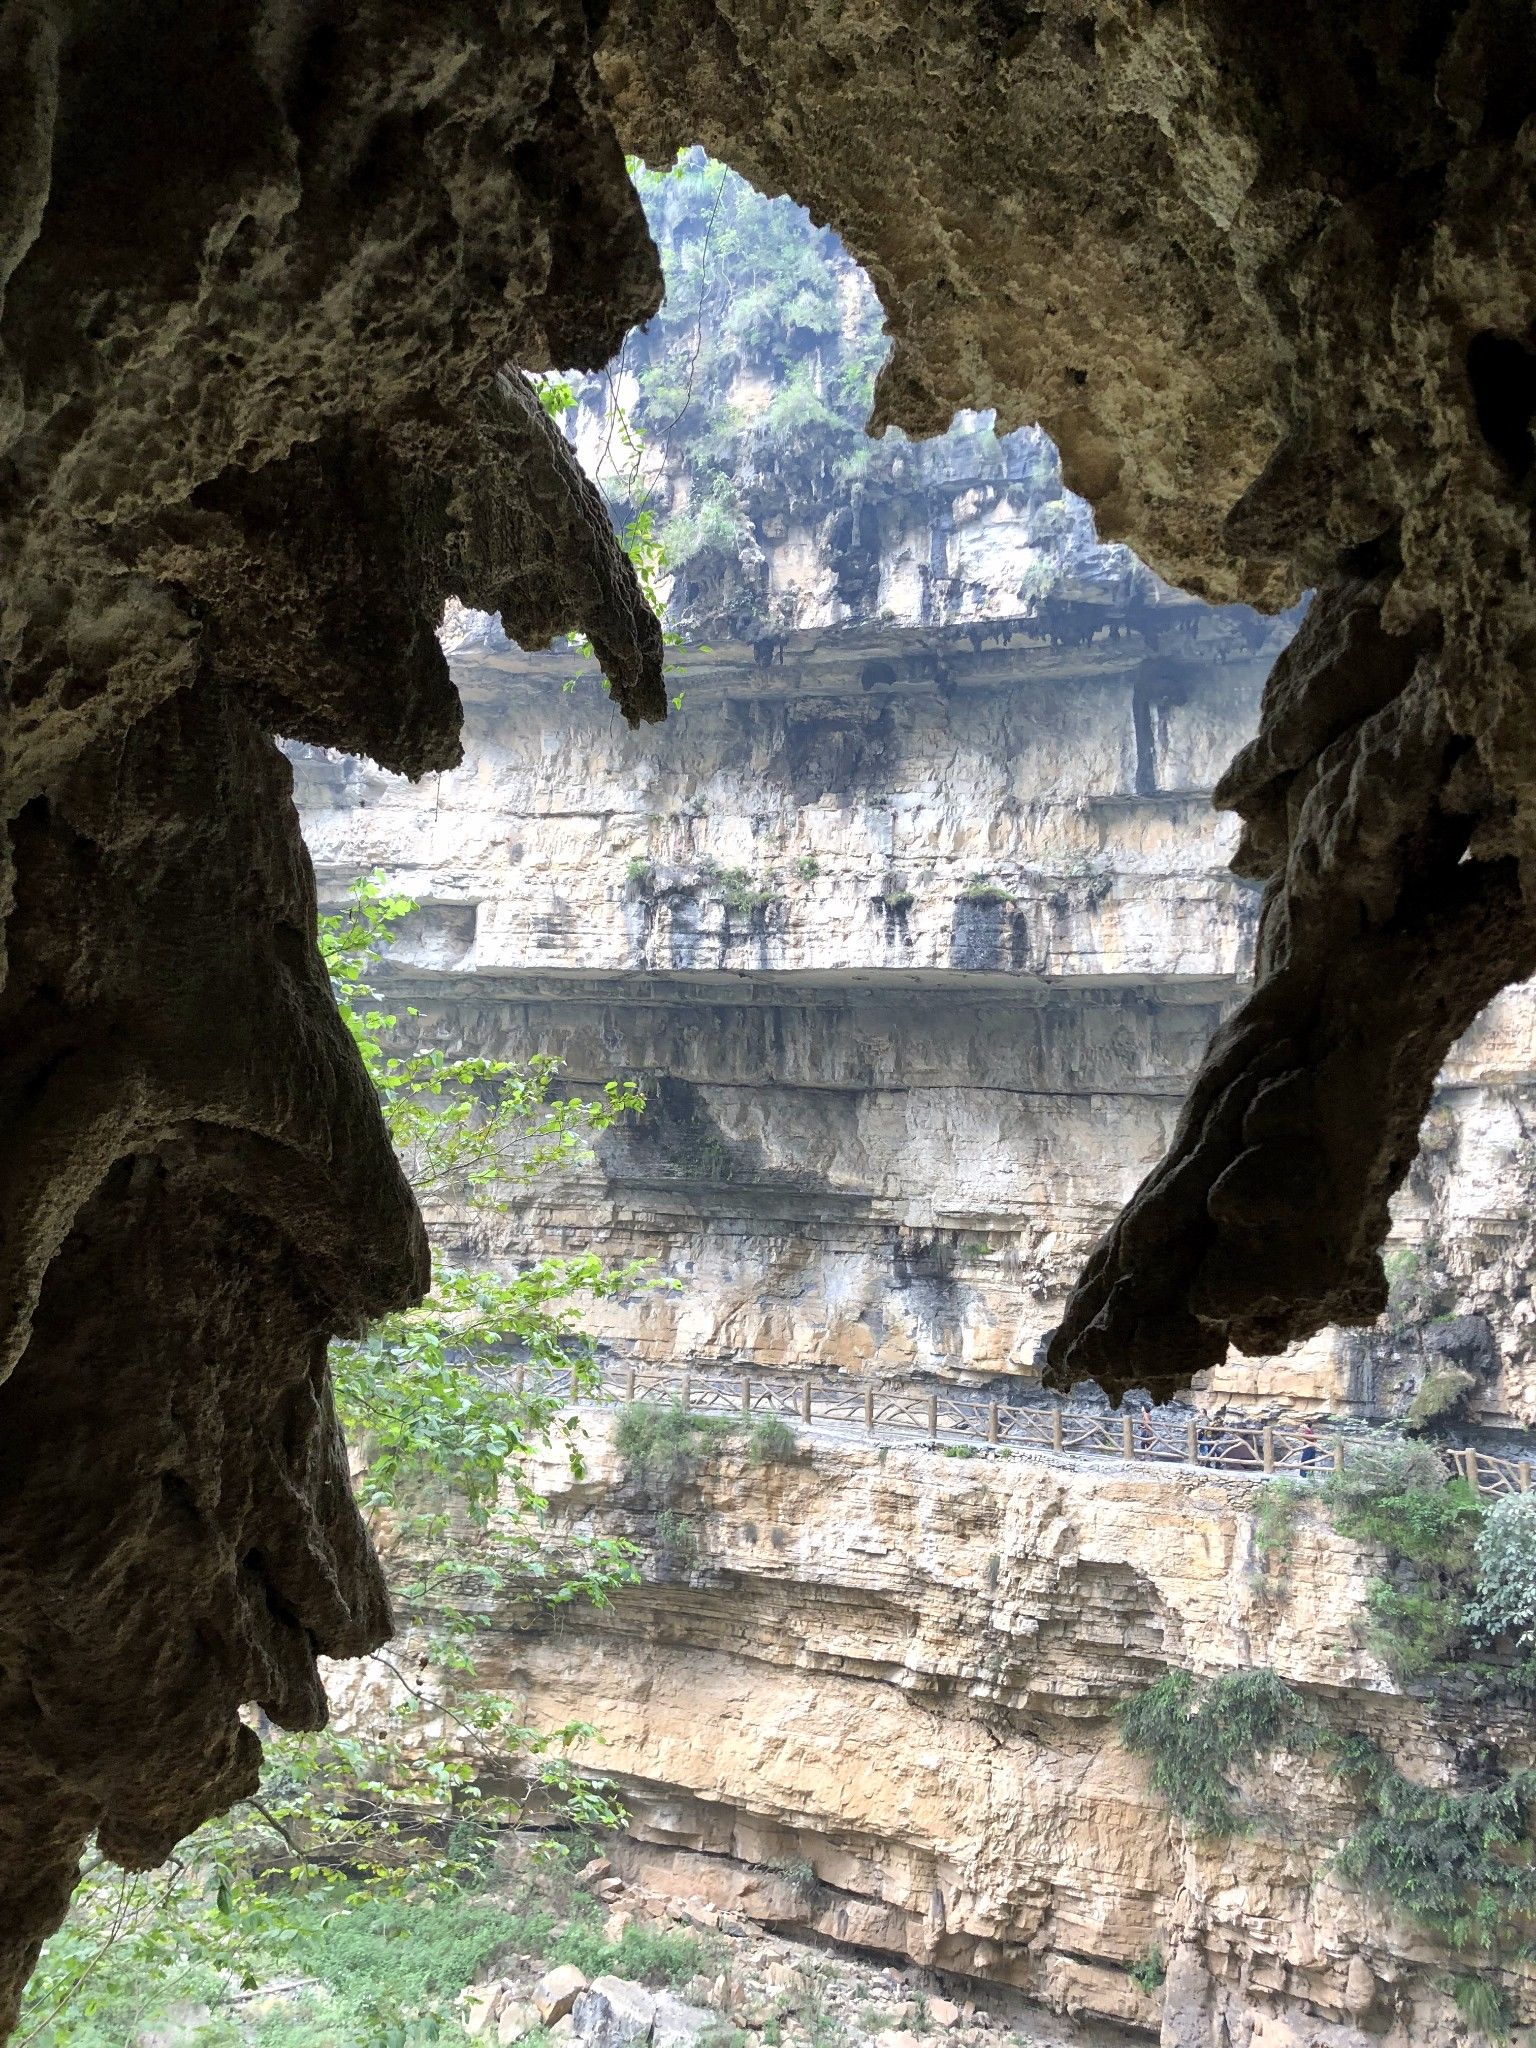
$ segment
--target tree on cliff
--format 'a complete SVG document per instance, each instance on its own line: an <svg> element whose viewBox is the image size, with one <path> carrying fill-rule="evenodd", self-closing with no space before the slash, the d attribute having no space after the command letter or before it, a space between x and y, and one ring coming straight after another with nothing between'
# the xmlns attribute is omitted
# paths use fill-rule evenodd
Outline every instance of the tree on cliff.
<svg viewBox="0 0 1536 2048"><path fill-rule="evenodd" d="M550 1545L529 1462L557 1442L580 1468L573 1398L595 1375L594 1343L580 1321L584 1304L652 1283L643 1268L586 1255L543 1259L510 1274L456 1268L436 1254L428 1300L331 1349L336 1405L353 1452L357 1489L384 1553L402 1639L366 1663L354 1726L310 1736L270 1734L262 1794L200 1830L162 1871L128 1874L94 1861L30 1984L18 2041L33 2048L100 2048L130 2040L173 2000L207 2006L210 2042L229 2040L233 2000L271 1978L346 1973L325 2011L324 2038L339 2044L436 2039L448 2000L474 1968L475 1950L505 1938L507 1914L479 1897L493 1839L535 1798L576 1825L605 1826L620 1817L605 1788L571 1763L571 1748L596 1734L585 1722L551 1730L526 1727L514 1701L474 1683L477 1635L491 1609L510 1601L525 1615L582 1598L600 1602L635 1575L626 1546L600 1539ZM415 904L374 877L355 886L344 911L321 920L320 939L339 1005L372 1080L401 1160L430 1213L458 1235L505 1207L521 1186L587 1158L593 1139L645 1105L635 1082L611 1081L588 1097L558 1090L559 1064L393 1048L401 1017L382 1006L371 984L378 963ZM357 1942L387 1951L420 1925L424 1900L444 1933L439 1971L418 1965L408 1986L365 1967Z"/></svg>

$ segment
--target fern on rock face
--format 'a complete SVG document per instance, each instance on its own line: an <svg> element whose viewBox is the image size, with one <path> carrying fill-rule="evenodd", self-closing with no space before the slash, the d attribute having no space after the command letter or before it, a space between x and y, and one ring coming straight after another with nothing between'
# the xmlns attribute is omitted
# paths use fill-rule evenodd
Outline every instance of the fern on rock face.
<svg viewBox="0 0 1536 2048"><path fill-rule="evenodd" d="M1267 1670L1230 1673L1202 1685L1187 1671L1171 1670L1144 1692L1123 1703L1118 1715L1121 1737L1128 1749L1151 1760L1153 1786L1203 1835L1231 1835L1243 1827L1230 1774L1275 1749L1310 1747L1316 1735L1301 1697L1279 1677Z"/></svg>
<svg viewBox="0 0 1536 2048"><path fill-rule="evenodd" d="M1536 1771L1519 1771L1463 1792L1408 1781L1369 1740L1354 1738L1339 1748L1338 1769L1359 1784L1371 1811L1336 1856L1334 1869L1347 1881L1387 1901L1458 1952L1510 1953L1531 1939L1536 1908L1536 1870L1532 1864L1532 1824L1536 1817Z"/></svg>

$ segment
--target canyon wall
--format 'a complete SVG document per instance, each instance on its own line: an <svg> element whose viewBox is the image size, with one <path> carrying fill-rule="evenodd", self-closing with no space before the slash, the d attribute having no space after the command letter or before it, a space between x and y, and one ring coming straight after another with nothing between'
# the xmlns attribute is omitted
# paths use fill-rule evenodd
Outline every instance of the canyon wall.
<svg viewBox="0 0 1536 2048"><path fill-rule="evenodd" d="M1021 1454L951 1459L920 1444L869 1446L825 1428L799 1432L795 1457L770 1464L718 1444L660 1487L615 1448L607 1417L583 1416L582 1473L552 1456L534 1474L551 1501L552 1533L621 1536L638 1545L644 1578L601 1610L578 1606L544 1617L505 1601L476 1640L477 1681L513 1699L536 1726L591 1722L602 1734L580 1757L617 1786L632 1817L617 1865L653 1892L925 1966L989 2003L1002 1985L1090 2024L1119 2025L1175 2048L1464 2048L1469 2039L1448 1993L1454 1976L1490 1965L1451 1953L1388 1903L1344 1881L1331 1861L1366 1809L1325 1738L1365 1736L1417 1783L1460 1787L1531 1761L1528 1716L1476 1685L1405 1697L1361 1640L1372 1552L1339 1537L1321 1512L1297 1509L1287 1555L1266 1557L1254 1540L1260 1479L1036 1462ZM1173 1667L1211 1678L1259 1667L1290 1684L1324 1740L1285 1744L1236 1768L1240 1825L1213 1836L1180 1819L1118 1734L1114 1709ZM377 1669L337 1676L343 1714L379 1711L388 1681ZM1532 1965L1506 1961L1490 1973L1516 2011L1536 2010ZM1167 1970L1160 1985L1132 1974L1156 1956Z"/></svg>

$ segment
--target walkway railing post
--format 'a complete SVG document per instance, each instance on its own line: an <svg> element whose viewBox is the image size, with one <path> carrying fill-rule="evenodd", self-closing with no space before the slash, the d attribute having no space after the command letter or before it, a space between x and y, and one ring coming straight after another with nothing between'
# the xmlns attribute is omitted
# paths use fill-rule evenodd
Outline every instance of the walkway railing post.
<svg viewBox="0 0 1536 2048"><path fill-rule="evenodd" d="M800 1403L800 1411L802 1422L808 1426L812 1419L812 1395L811 1384L807 1376L802 1385Z"/></svg>
<svg viewBox="0 0 1536 2048"><path fill-rule="evenodd" d="M1133 1417L1128 1409L1122 1414L1120 1435L1121 1439L1120 1449L1122 1457L1129 1460L1135 1456Z"/></svg>
<svg viewBox="0 0 1536 2048"><path fill-rule="evenodd" d="M626 1391L625 1396L627 1403L632 1404L636 1401L636 1389L637 1379L635 1366L631 1364L628 1368L626 1376Z"/></svg>
<svg viewBox="0 0 1536 2048"><path fill-rule="evenodd" d="M931 1394L928 1398L928 1433L931 1440L936 1438L938 1426L938 1403L936 1395Z"/></svg>
<svg viewBox="0 0 1536 2048"><path fill-rule="evenodd" d="M1263 1468L1267 1476L1273 1474L1275 1468L1274 1425L1267 1423L1263 1425L1262 1438L1262 1446Z"/></svg>
<svg viewBox="0 0 1536 2048"><path fill-rule="evenodd" d="M872 1385L866 1385L864 1393L864 1417L866 1429L872 1431L874 1427L874 1390Z"/></svg>
<svg viewBox="0 0 1536 2048"><path fill-rule="evenodd" d="M742 1412L744 1416L751 1416L751 1383L750 1376L743 1375L742 1386Z"/></svg>
<svg viewBox="0 0 1536 2048"><path fill-rule="evenodd" d="M1345 1457L1344 1442L1343 1438L1336 1436L1333 1441L1332 1452L1332 1458L1333 1468L1336 1473L1343 1470Z"/></svg>
<svg viewBox="0 0 1536 2048"><path fill-rule="evenodd" d="M988 1419L988 1444L995 1446L999 1439L999 1411L997 1402L993 1400L989 1402Z"/></svg>
<svg viewBox="0 0 1536 2048"><path fill-rule="evenodd" d="M526 1368L525 1364L518 1364L515 1375L515 1390L520 1397L526 1390Z"/></svg>
<svg viewBox="0 0 1536 2048"><path fill-rule="evenodd" d="M1186 1423L1186 1456L1189 1463L1196 1465L1200 1464L1200 1446L1199 1425L1195 1416L1191 1414Z"/></svg>
<svg viewBox="0 0 1536 2048"><path fill-rule="evenodd" d="M1521 1493L1529 1492L1531 1488L1531 1463L1527 1461L1520 1461L1518 1468L1518 1488Z"/></svg>
<svg viewBox="0 0 1536 2048"><path fill-rule="evenodd" d="M1475 1447L1469 1445L1465 1452L1465 1470L1468 1484L1475 1493L1479 1490L1478 1453Z"/></svg>
<svg viewBox="0 0 1536 2048"><path fill-rule="evenodd" d="M1063 1410L1058 1402L1053 1405L1051 1413L1052 1441L1052 1450L1060 1455L1064 1448Z"/></svg>
<svg viewBox="0 0 1536 2048"><path fill-rule="evenodd" d="M684 1410L688 1410L691 1406L691 1391L690 1374L685 1370L682 1377L680 1402Z"/></svg>

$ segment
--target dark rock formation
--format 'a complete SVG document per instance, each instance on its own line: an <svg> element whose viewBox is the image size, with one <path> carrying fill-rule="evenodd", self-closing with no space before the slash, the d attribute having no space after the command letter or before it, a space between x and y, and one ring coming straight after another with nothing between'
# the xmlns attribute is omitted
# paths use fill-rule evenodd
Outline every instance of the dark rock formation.
<svg viewBox="0 0 1536 2048"><path fill-rule="evenodd" d="M325 1378L326 1338L421 1292L425 1239L314 947L313 891L274 731L361 751L410 774L455 761L460 710L433 632L449 591L500 612L520 639L584 625L630 717L661 716L660 637L596 498L513 364L600 363L659 294L654 256L611 129L598 113L580 8L548 5L534 22L487 7L120 9L22 2L0 10L0 643L9 689L5 757L5 982L0 1035L0 2036L39 1941L63 1912L86 1835L131 1866L160 1862L180 1835L254 1785L258 1746L235 1712L253 1699L288 1726L324 1720L315 1653L361 1653L389 1630L383 1585L352 1502Z"/></svg>
<svg viewBox="0 0 1536 2048"><path fill-rule="evenodd" d="M1229 791L1249 823L1247 867L1268 880L1262 984L1212 1048L1174 1151L1096 1259L1054 1349L1061 1373L1169 1383L1237 1340L1266 1345L1380 1305L1376 1249L1440 1053L1486 995L1534 959L1521 879L1536 848L1533 561L1536 22L1521 0L1253 10L1229 0L991 0L864 8L806 0L622 0L603 21L600 92L577 2L181 7L14 0L0 14L0 649L8 676L3 1206L7 1384L0 1396L0 2024L92 1824L111 1852L142 1861L249 1780L233 1708L254 1694L293 1719L319 1711L309 1657L376 1637L383 1607L341 1480L318 1354L324 1334L421 1286L421 1241L313 951L309 887L270 732L361 751L410 774L454 760L457 711L431 632L444 595L496 610L524 642L584 623L629 716L660 715L659 639L590 494L511 366L595 365L656 302L656 267L615 137L657 152L694 140L832 223L872 273L896 335L875 418L930 432L961 402L1044 422L1107 529L1191 589L1268 603L1324 588Z"/></svg>

